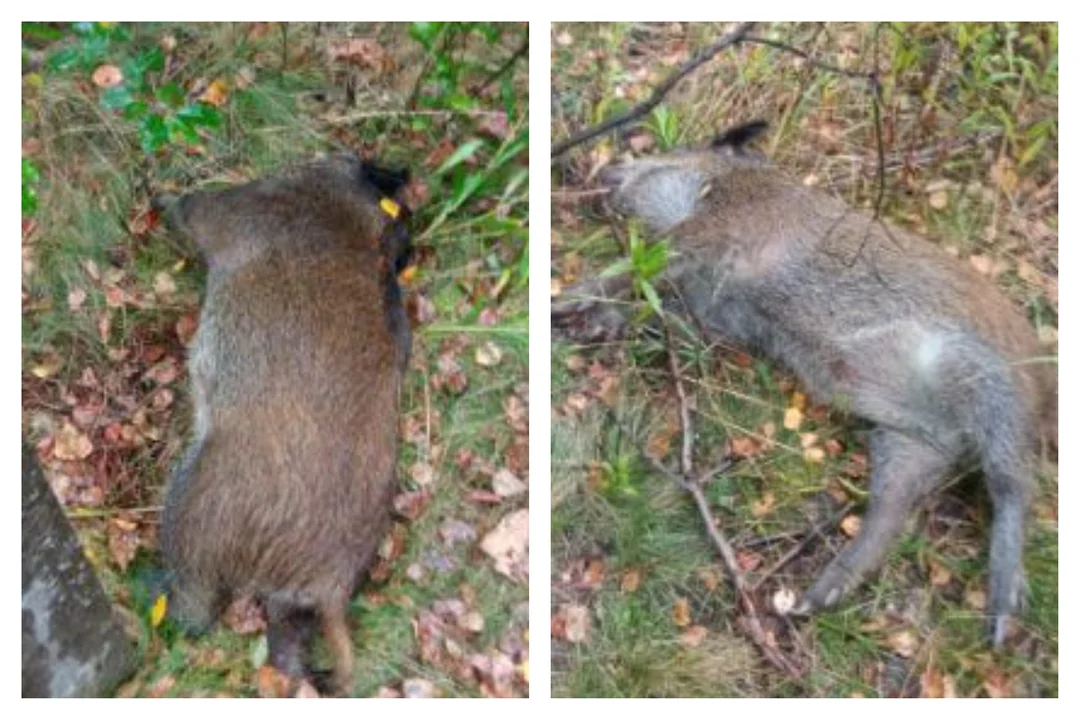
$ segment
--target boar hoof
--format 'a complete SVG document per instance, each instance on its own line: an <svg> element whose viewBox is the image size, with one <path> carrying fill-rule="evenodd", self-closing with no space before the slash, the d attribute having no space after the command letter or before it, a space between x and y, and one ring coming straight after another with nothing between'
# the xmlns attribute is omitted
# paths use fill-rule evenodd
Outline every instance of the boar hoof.
<svg viewBox="0 0 1080 720"><path fill-rule="evenodd" d="M791 613L798 615L809 615L833 606L841 599L854 584L846 570L830 565L816 582L805 592Z"/></svg>

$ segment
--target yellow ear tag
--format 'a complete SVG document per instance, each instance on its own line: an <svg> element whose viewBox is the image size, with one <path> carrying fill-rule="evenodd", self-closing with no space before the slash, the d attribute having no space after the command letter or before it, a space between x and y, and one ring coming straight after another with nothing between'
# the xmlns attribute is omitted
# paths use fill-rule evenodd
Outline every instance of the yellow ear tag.
<svg viewBox="0 0 1080 720"><path fill-rule="evenodd" d="M161 593L156 599L151 609L150 618L152 627L157 628L163 621L167 611L167 596Z"/></svg>
<svg viewBox="0 0 1080 720"><path fill-rule="evenodd" d="M393 219L397 219L400 213L400 206L392 200L388 198L381 198L379 205L382 210Z"/></svg>

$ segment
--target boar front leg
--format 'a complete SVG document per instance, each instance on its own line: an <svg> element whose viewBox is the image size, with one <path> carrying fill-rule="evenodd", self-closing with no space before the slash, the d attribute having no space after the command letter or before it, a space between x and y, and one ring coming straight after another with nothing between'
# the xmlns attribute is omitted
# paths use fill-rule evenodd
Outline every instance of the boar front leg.
<svg viewBox="0 0 1080 720"><path fill-rule="evenodd" d="M575 342L586 344L609 342L621 339L626 333L628 304L632 294L633 282L630 273L612 277L592 279L573 286L552 303L552 328L563 336ZM662 294L666 312L683 313L687 308L681 297L681 286L694 269L692 262L685 258L680 258L650 282Z"/></svg>
<svg viewBox="0 0 1080 720"><path fill-rule="evenodd" d="M627 320L620 305L630 297L632 284L629 274L606 278L598 278L580 283L568 289L564 295L552 302L552 327L564 336L578 343L587 344L610 342L621 338L625 332Z"/></svg>
<svg viewBox="0 0 1080 720"><path fill-rule="evenodd" d="M905 522L918 502L938 486L957 459L957 455L891 429L879 428L873 431L870 446L871 477L870 482L870 508L857 536L826 568L820 577L804 595L795 611L799 614L807 614L833 606L850 590L881 565L894 541L902 532Z"/></svg>

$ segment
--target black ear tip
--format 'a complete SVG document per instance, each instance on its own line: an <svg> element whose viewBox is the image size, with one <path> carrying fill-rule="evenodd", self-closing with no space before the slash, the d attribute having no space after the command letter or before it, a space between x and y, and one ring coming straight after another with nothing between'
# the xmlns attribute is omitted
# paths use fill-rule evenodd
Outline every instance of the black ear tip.
<svg viewBox="0 0 1080 720"><path fill-rule="evenodd" d="M734 127L722 133L715 138L711 145L714 149L725 148L740 149L765 131L769 127L766 120L755 120Z"/></svg>

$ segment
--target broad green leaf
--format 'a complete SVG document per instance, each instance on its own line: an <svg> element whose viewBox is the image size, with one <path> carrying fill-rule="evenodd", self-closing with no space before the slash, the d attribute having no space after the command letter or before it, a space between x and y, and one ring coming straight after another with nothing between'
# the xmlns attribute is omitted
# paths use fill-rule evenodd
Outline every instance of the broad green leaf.
<svg viewBox="0 0 1080 720"><path fill-rule="evenodd" d="M126 108L135 101L130 90L127 85L119 85L117 86L108 88L103 91L100 98L100 103L102 107L112 110Z"/></svg>

